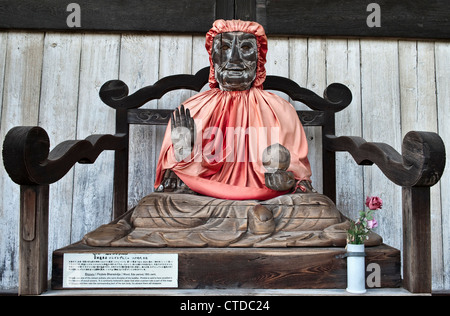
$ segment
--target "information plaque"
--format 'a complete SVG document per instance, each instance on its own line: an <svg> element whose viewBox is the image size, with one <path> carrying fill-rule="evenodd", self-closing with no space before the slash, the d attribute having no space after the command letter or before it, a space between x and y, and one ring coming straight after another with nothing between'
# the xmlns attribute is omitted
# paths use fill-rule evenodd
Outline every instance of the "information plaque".
<svg viewBox="0 0 450 316"><path fill-rule="evenodd" d="M63 281L63 288L174 288L178 287L178 254L156 254L134 253L65 253L64 258Z"/></svg>

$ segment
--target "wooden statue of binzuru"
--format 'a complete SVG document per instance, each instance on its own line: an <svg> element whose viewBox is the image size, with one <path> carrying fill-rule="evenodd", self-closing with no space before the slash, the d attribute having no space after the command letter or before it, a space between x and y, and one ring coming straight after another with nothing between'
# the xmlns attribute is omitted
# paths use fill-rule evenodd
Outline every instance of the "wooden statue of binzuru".
<svg viewBox="0 0 450 316"><path fill-rule="evenodd" d="M163 141L156 173L155 192L144 197L133 210L129 211L125 216L86 235L83 240L89 246L204 247L287 247L310 246L345 246L349 222L338 210L329 198L316 192L311 185L311 168L307 157L308 145L304 131L293 106L282 98L263 89L262 85L266 77L265 67L267 48L267 39L263 27L256 22L216 20L206 36L206 48L210 57L210 69L209 84L211 89L193 96L174 111ZM366 244L377 245L381 243L381 238L372 232Z"/></svg>

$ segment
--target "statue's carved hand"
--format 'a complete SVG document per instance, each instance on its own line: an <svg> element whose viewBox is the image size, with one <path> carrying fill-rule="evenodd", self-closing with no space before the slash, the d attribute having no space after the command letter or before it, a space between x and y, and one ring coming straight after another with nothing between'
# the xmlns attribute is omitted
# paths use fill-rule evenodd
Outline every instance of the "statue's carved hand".
<svg viewBox="0 0 450 316"><path fill-rule="evenodd" d="M286 191L292 189L294 186L296 181L293 173L292 172L279 169L278 171L265 173L265 185L270 189L277 191Z"/></svg>
<svg viewBox="0 0 450 316"><path fill-rule="evenodd" d="M185 110L184 105L181 105L180 109L177 108L171 115L171 139L174 146L175 157L177 161L181 161L190 155L194 146L195 140L195 124L193 118L191 117L189 109Z"/></svg>
<svg viewBox="0 0 450 316"><path fill-rule="evenodd" d="M303 180L299 182L296 187L296 191L293 193L317 193L317 192L313 187L310 181L306 180Z"/></svg>

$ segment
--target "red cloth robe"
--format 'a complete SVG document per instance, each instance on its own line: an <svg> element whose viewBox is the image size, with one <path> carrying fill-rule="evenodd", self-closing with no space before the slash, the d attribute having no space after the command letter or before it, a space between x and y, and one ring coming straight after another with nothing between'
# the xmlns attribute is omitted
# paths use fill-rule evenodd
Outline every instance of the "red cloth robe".
<svg viewBox="0 0 450 316"><path fill-rule="evenodd" d="M184 102L185 108L189 109L196 124L196 141L191 156L180 162L176 161L171 138L171 128L169 122L163 142L157 168L155 188L161 184L165 170L172 169L188 187L200 194L222 199L241 200L266 200L288 193L271 190L265 186L264 174L266 171L262 164L262 153L266 147L278 143L287 148L291 155L291 162L288 170L293 172L297 180L310 180L311 172L307 156L308 148L306 137L293 105L280 97L261 88L266 76L264 65L266 61L267 41L263 28L255 22L217 20L206 36L206 47L210 55L211 68L209 81L211 89L196 95ZM218 33L240 31L254 34L257 40L258 50L258 62L255 81L249 90L241 91L221 91L214 77L214 67L211 56L212 41Z"/></svg>

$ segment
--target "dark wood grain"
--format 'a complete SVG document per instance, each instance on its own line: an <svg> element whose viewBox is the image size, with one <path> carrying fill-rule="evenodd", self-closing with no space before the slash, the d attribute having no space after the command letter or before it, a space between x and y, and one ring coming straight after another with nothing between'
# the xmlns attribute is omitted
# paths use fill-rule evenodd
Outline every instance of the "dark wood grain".
<svg viewBox="0 0 450 316"><path fill-rule="evenodd" d="M216 19L223 19L227 20L235 18L234 9L234 0L216 0L216 8L215 15Z"/></svg>
<svg viewBox="0 0 450 316"><path fill-rule="evenodd" d="M450 21L448 13L450 12L450 2L446 0L433 0L429 1L421 0L410 1L406 0L399 0L395 1L383 0L362 2L357 0L336 0L332 1L326 0L305 1L289 0L279 0L275 1L256 1L259 5L256 20L262 22L268 34L279 35L333 36L342 37L386 37L411 38L450 39ZM380 15L381 27L368 27L366 20L371 12L367 12L367 5L372 2L379 4L381 10Z"/></svg>
<svg viewBox="0 0 450 316"><path fill-rule="evenodd" d="M347 284L346 273L346 259L341 256L347 250L338 247L330 248L298 248L294 250L278 248L239 248L229 249L207 248L119 248L109 247L105 248L91 247L78 243L55 251L53 258L53 268L52 289L62 289L63 271L63 253L84 253L88 252L103 253L118 253L122 252L133 253L177 253L179 272L178 281L180 289L231 288L288 289L309 288L313 289L340 288L345 288ZM401 286L400 265L400 253L397 249L384 245L367 248L366 264L373 263L379 264L382 273L381 278L381 287L393 288Z"/></svg>
<svg viewBox="0 0 450 316"><path fill-rule="evenodd" d="M363 2L356 0L317 0L313 1L279 0L274 1L262 0L195 0L154 0L148 1L132 0L128 1L114 0L82 0L76 1L81 7L81 27L69 28L66 23L66 18L71 13L66 11L68 3L55 0L31 1L0 0L0 29L80 31L127 32L139 32L206 33L216 18L251 20L255 20L263 25L269 35L335 36L344 37L382 37L444 39L450 39L450 20L448 16L450 4L447 0L399 0L395 1L383 0L376 1L380 6L381 27L369 27L366 22L368 16L367 5L371 2Z"/></svg>
<svg viewBox="0 0 450 316"><path fill-rule="evenodd" d="M27 127L19 126L11 129L6 135L3 146L3 157L5 168L8 174L15 183L25 185L54 183L60 179L72 168L75 163L93 163L103 150L120 150L126 146L125 141L127 140L125 135L92 135L84 140L71 140L63 142L58 145L49 153L50 142L48 135L45 130L39 127Z"/></svg>
<svg viewBox="0 0 450 316"><path fill-rule="evenodd" d="M324 175L323 180L323 194L327 196L336 204L336 154L334 150L330 150L325 144L326 139L327 135L335 135L335 112L325 112L326 120L326 124L323 125L322 130L322 174Z"/></svg>
<svg viewBox="0 0 450 316"><path fill-rule="evenodd" d="M115 149L114 156L114 168L113 191L113 218L117 218L123 214L128 210L128 181L129 159L129 125L127 121L127 109L116 109L116 135L121 135L123 142L121 147Z"/></svg>
<svg viewBox="0 0 450 316"><path fill-rule="evenodd" d="M403 215L403 271L404 287L411 292L416 293L430 293L432 289L431 236L431 221L430 198L430 187L403 187L402 191Z"/></svg>
<svg viewBox="0 0 450 316"><path fill-rule="evenodd" d="M128 118L128 124L155 125L167 125L173 112L173 110L155 109L131 109L127 111ZM297 111L297 114L303 126L322 126L326 124L326 118L325 112L319 111Z"/></svg>
<svg viewBox="0 0 450 316"><path fill-rule="evenodd" d="M46 0L39 1L27 0L18 1L0 0L0 29L11 29L77 31L144 32L148 32L205 33L211 26L215 18L215 1L207 0L152 0L148 1L134 0L123 1L119 0L97 1L89 0L80 0L74 1L80 6L81 14L81 27L70 28L65 21L71 12L66 11L70 1Z"/></svg>
<svg viewBox="0 0 450 316"><path fill-rule="evenodd" d="M19 237L20 241L19 246L19 295L36 295L42 293L47 289L48 258L48 233L49 199L49 185L22 185L20 188L21 199L20 208L20 223L21 231Z"/></svg>
<svg viewBox="0 0 450 316"><path fill-rule="evenodd" d="M256 1L254 0L237 0L239 1L234 1L234 18L246 21L255 21L256 19Z"/></svg>
<svg viewBox="0 0 450 316"><path fill-rule="evenodd" d="M375 163L390 180L400 186L410 187L415 186L432 186L440 179L443 173L445 165L445 147L441 138L438 134L431 132L427 132L411 131L406 134L403 140L402 149L402 154L398 153L394 148L384 143L378 143L366 142L363 138L346 136L337 137L333 135L326 135L324 145L328 150L339 151L348 151L359 165L370 165Z"/></svg>

